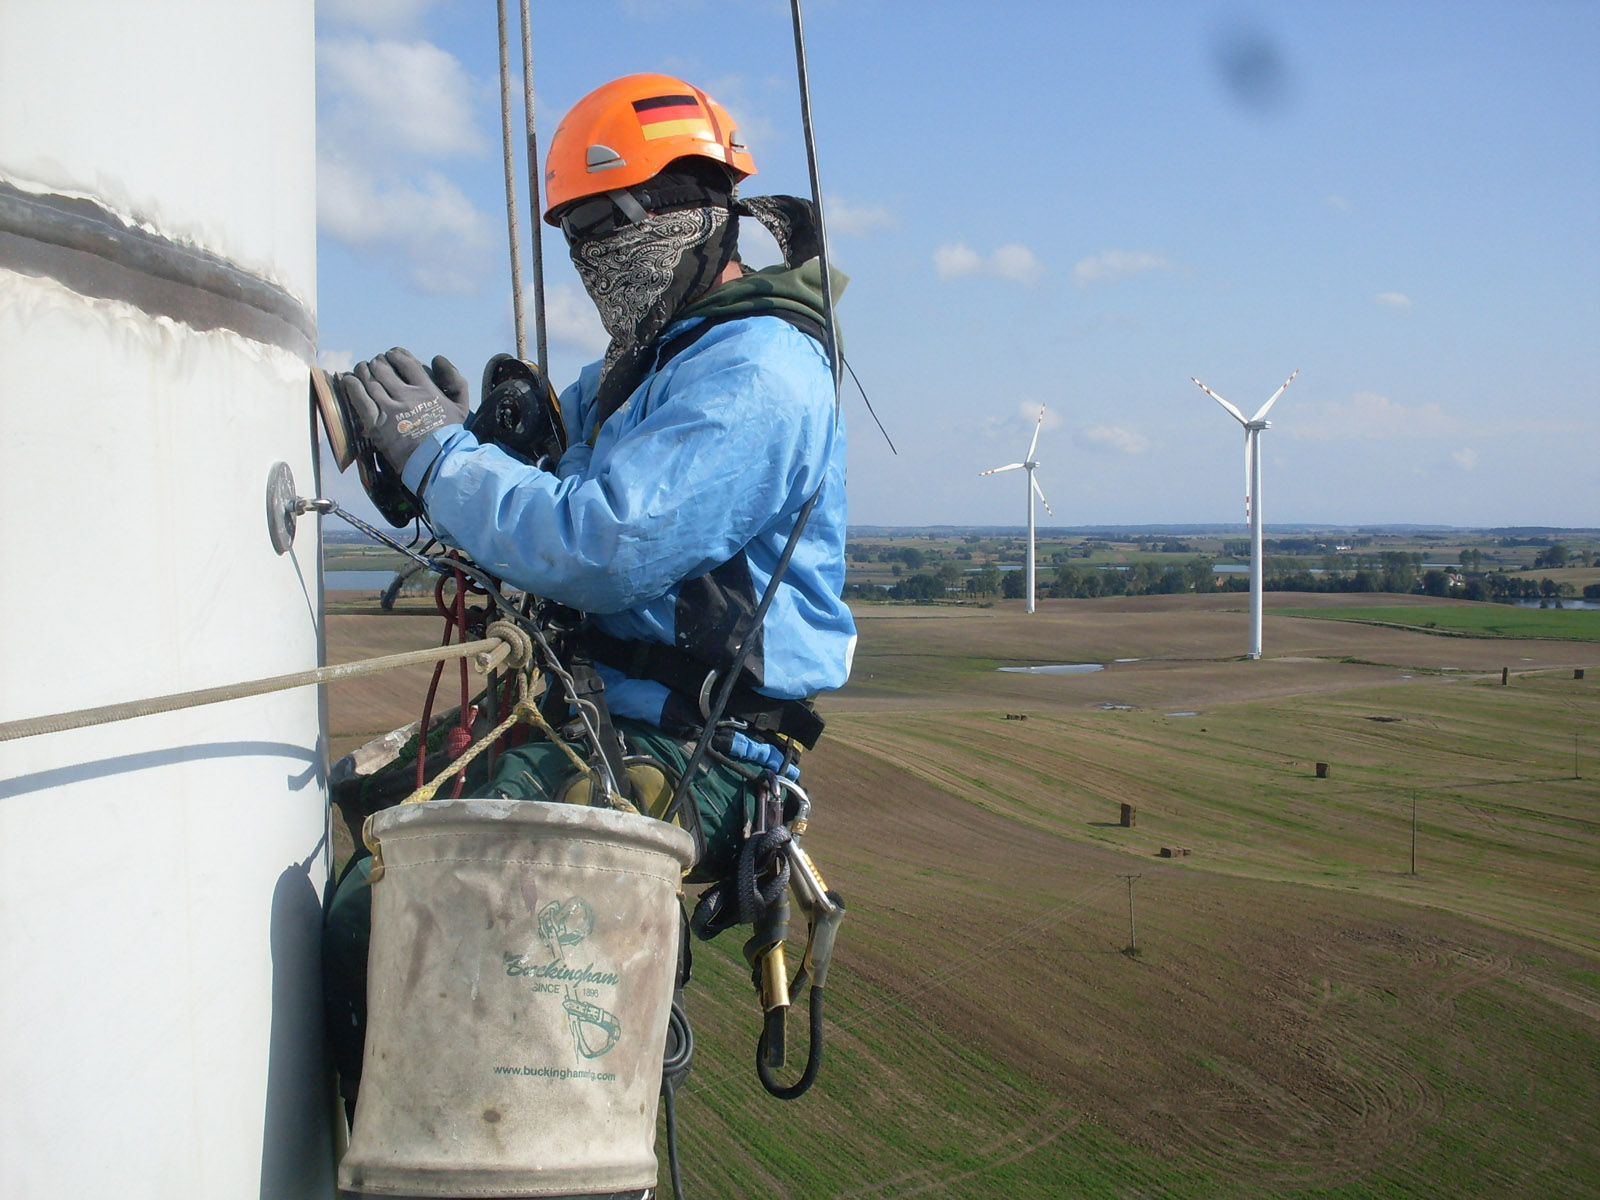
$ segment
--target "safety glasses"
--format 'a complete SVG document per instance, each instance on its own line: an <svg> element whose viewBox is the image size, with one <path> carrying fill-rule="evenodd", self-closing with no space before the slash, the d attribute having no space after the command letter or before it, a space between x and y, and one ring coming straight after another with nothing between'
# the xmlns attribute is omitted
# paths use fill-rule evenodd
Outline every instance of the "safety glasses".
<svg viewBox="0 0 1600 1200"><path fill-rule="evenodd" d="M570 246L607 236L623 226L644 221L649 214L633 193L625 189L617 189L602 195L576 202L560 215L559 224Z"/></svg>
<svg viewBox="0 0 1600 1200"><path fill-rule="evenodd" d="M621 214L608 196L602 196L577 203L559 217L559 225L570 246L608 235L624 224L630 223Z"/></svg>

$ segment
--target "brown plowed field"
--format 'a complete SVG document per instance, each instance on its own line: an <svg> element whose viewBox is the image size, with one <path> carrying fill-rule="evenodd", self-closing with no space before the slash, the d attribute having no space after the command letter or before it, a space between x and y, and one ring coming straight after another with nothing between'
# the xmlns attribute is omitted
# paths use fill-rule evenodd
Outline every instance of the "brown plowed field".
<svg viewBox="0 0 1600 1200"><path fill-rule="evenodd" d="M830 982L828 1059L813 1094L789 1106L762 1097L748 1065L758 1024L734 933L699 949L691 1006L701 1041L695 1072L679 1101L691 1197L1339 1197L1600 1195L1600 844L1600 644L1469 639L1271 615L1272 604L1352 603L1341 597L1268 597L1264 662L1240 661L1249 622L1240 596L1044 602L1039 610L880 607L860 610L861 643L852 685L823 704L830 732L804 762L817 813L807 844L851 906ZM336 749L415 717L424 678L339 684L329 693ZM423 617L331 617L334 659L432 645L439 628ZM1108 663L1093 675L1008 674L997 665ZM1410 874L1412 805L1417 808L1417 874ZM1122 802L1138 809L1132 829L1117 824ZM1138 956L1130 956L1130 874Z"/></svg>

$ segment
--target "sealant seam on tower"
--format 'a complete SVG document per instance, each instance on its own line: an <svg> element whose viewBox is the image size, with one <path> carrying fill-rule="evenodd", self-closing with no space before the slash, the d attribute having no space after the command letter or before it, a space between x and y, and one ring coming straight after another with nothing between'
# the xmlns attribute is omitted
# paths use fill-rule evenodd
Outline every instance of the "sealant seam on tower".
<svg viewBox="0 0 1600 1200"><path fill-rule="evenodd" d="M116 214L87 198L28 193L0 180L0 266L23 274L53 278L82 295L129 303L154 316L164 316L201 331L225 329L310 359L316 344L316 322L306 308L288 292L203 249L184 245L128 223Z"/></svg>

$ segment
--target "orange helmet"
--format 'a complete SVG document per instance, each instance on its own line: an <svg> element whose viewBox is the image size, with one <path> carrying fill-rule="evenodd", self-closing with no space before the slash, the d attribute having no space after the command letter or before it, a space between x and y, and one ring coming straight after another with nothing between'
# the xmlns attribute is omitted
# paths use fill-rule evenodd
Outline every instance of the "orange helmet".
<svg viewBox="0 0 1600 1200"><path fill-rule="evenodd" d="M678 157L701 156L726 166L734 184L757 169L728 111L700 90L678 78L659 74L635 74L612 81L589 93L571 109L553 135L546 160L545 181L546 199L545 220L552 225L560 223L550 214L574 200L645 183Z"/></svg>

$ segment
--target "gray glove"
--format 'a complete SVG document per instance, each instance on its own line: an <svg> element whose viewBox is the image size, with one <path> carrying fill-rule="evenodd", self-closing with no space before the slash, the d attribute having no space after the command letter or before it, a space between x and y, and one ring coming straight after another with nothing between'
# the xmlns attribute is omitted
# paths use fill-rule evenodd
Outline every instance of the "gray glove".
<svg viewBox="0 0 1600 1200"><path fill-rule="evenodd" d="M446 425L464 422L469 414L469 387L463 375L443 356L433 358L431 371L404 348L395 348L338 377L339 390L373 445L398 475L426 434Z"/></svg>

